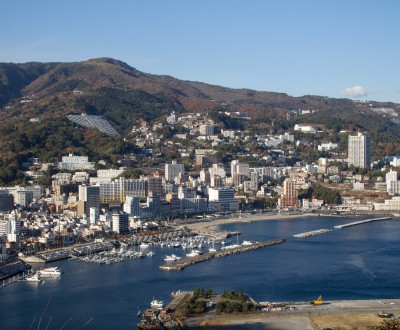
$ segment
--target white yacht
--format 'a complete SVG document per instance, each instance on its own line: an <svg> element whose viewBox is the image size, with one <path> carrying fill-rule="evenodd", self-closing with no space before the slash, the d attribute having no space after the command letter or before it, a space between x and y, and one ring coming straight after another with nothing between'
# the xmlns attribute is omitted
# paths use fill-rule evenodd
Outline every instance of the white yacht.
<svg viewBox="0 0 400 330"><path fill-rule="evenodd" d="M256 241L250 241L244 240L242 243L242 245L246 246L244 245L251 245L259 243Z"/></svg>
<svg viewBox="0 0 400 330"><path fill-rule="evenodd" d="M29 276L26 276L25 280L29 282L41 282L41 280L38 274L37 273Z"/></svg>
<svg viewBox="0 0 400 330"><path fill-rule="evenodd" d="M196 249L194 249L189 253L185 255L188 257L194 257L198 256L202 254L202 252Z"/></svg>
<svg viewBox="0 0 400 330"><path fill-rule="evenodd" d="M60 277L61 275L61 271L56 267L50 267L48 268L43 268L38 271L39 275L42 277Z"/></svg>
<svg viewBox="0 0 400 330"><path fill-rule="evenodd" d="M140 248L148 248L150 245L147 243L143 242L140 244Z"/></svg>
<svg viewBox="0 0 400 330"><path fill-rule="evenodd" d="M151 307L154 308L163 308L164 303L163 301L159 301L155 299L154 298L153 296L153 300L151 302Z"/></svg>
<svg viewBox="0 0 400 330"><path fill-rule="evenodd" d="M181 257L176 256L178 255L173 254L171 255L166 255L166 258L165 256L164 261L175 261L181 259Z"/></svg>

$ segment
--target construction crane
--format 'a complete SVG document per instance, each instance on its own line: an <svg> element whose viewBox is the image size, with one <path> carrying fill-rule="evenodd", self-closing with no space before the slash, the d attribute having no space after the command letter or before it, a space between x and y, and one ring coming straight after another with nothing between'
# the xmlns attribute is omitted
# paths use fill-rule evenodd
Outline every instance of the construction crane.
<svg viewBox="0 0 400 330"><path fill-rule="evenodd" d="M311 302L311 304L316 305L321 305L323 304L322 295L321 295L318 297L319 298Z"/></svg>

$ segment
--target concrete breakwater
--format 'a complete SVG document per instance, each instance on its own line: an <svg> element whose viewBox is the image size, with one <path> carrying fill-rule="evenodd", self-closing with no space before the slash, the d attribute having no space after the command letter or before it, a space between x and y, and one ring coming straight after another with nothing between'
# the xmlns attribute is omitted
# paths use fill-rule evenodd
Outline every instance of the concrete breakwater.
<svg viewBox="0 0 400 330"><path fill-rule="evenodd" d="M363 220L358 221L341 225L334 226L335 229L341 229L349 227L363 224L371 222L388 220L393 219L390 217L384 217L380 218L375 218Z"/></svg>
<svg viewBox="0 0 400 330"><path fill-rule="evenodd" d="M160 270L169 270L178 271L182 270L188 266L192 265L209 260L213 259L246 252L278 244L285 242L285 239L278 239L274 240L263 241L249 245L242 245L234 248L217 251L204 254L194 257L192 257L177 261L171 263L167 265L160 266Z"/></svg>

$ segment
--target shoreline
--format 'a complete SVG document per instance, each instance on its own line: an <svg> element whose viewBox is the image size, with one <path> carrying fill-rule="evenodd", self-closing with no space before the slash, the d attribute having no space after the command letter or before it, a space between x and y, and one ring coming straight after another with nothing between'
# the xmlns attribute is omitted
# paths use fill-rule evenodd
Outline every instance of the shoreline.
<svg viewBox="0 0 400 330"><path fill-rule="evenodd" d="M342 300L326 301L322 306L312 306L308 303L280 303L290 307L295 307L296 309L281 311L258 312L246 314L208 314L185 319L184 324L191 329L226 329L228 326L236 329L251 329L256 330L273 329L277 330L296 329L300 329L309 330L331 328L338 329L365 329L369 326L373 325L377 325L384 320L389 318L382 318L378 316L378 312L384 311L388 313L392 313L397 317L400 312L400 299L369 299L367 300Z"/></svg>
<svg viewBox="0 0 400 330"><path fill-rule="evenodd" d="M233 217L221 219L216 219L209 221L199 222L188 224L184 224L184 226L191 230L195 230L207 235L217 233L216 227L223 225L235 223L247 223L263 221L282 220L293 220L297 218L309 217L322 216L331 216L312 213L308 214L289 214L285 215L275 214L268 214L254 215L246 217L238 218L240 217Z"/></svg>

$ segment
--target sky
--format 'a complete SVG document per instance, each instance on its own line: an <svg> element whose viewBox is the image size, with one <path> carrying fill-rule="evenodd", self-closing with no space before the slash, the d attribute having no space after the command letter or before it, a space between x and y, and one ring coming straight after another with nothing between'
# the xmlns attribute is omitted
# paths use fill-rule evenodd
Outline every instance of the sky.
<svg viewBox="0 0 400 330"><path fill-rule="evenodd" d="M0 62L76 62L101 57L110 57L123 61L141 71L154 74L166 74L184 80L198 81L234 88L246 88L264 91L282 92L293 96L318 95L340 98L362 99L400 103L400 36L400 1L396 0L171 0L36 0L3 0L0 9Z"/></svg>

